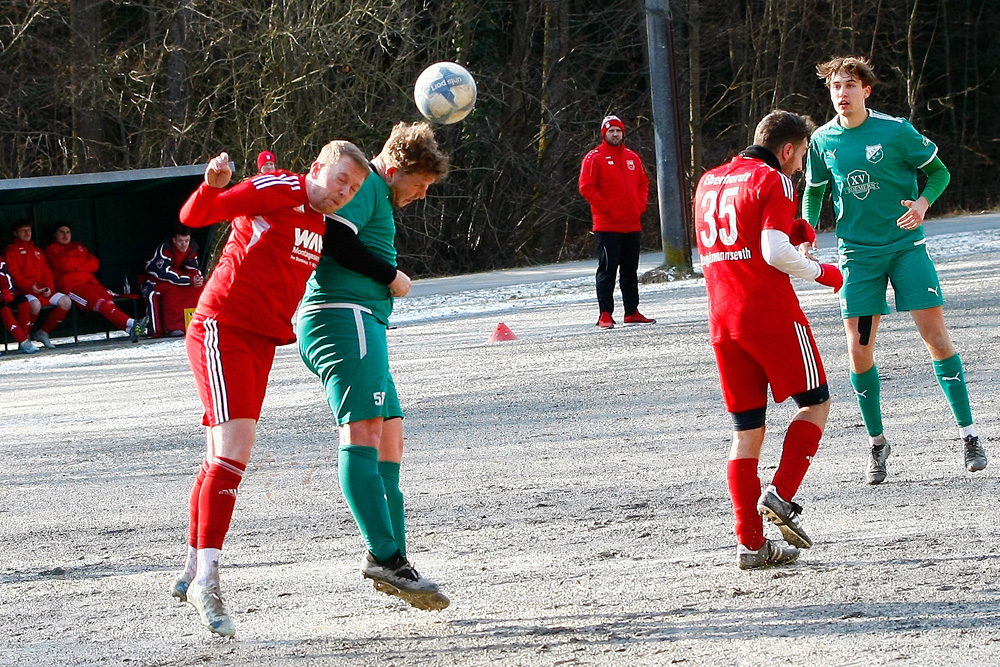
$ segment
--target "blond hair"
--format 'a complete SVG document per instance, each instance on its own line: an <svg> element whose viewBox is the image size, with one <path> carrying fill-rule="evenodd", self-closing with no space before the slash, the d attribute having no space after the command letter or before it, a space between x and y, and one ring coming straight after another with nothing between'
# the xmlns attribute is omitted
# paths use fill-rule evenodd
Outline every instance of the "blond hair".
<svg viewBox="0 0 1000 667"><path fill-rule="evenodd" d="M396 168L407 174L433 174L439 181L447 175L449 167L449 158L439 148L432 129L428 123L424 122L413 123L399 122L393 128L379 156L388 165Z"/></svg>
<svg viewBox="0 0 1000 667"><path fill-rule="evenodd" d="M330 166L335 164L345 157L353 162L362 169L368 169L368 160L357 146L350 142L343 140L334 140L325 145L321 150L315 162L322 167Z"/></svg>

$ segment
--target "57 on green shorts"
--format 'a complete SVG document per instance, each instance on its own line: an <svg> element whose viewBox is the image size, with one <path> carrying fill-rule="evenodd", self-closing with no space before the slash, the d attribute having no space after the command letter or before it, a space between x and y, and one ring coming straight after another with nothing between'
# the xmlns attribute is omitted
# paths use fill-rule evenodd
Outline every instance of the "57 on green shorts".
<svg viewBox="0 0 1000 667"><path fill-rule="evenodd" d="M840 303L843 318L890 314L890 310L886 298L887 283L891 282L895 295L895 304L898 311L920 310L943 305L943 297L936 269L925 244L921 242L912 246L879 254L860 253L841 250L840 266L844 276L844 285L840 293Z"/></svg>
<svg viewBox="0 0 1000 667"><path fill-rule="evenodd" d="M299 312L297 327L298 346L301 357L307 366L322 381L327 399L338 425L380 417L387 418L402 417L403 413L389 368L386 327L364 308L347 304L324 307L313 307Z"/></svg>

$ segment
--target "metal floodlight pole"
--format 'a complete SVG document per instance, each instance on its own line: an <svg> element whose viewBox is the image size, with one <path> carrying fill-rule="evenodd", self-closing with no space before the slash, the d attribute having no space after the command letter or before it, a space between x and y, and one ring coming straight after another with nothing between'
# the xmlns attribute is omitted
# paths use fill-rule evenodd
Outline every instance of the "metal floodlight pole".
<svg viewBox="0 0 1000 667"><path fill-rule="evenodd" d="M685 171L681 163L682 148L673 42L672 19L669 0L645 0L648 43L649 71L656 154L656 172L661 234L665 266L692 270L689 230L690 211L685 188Z"/></svg>

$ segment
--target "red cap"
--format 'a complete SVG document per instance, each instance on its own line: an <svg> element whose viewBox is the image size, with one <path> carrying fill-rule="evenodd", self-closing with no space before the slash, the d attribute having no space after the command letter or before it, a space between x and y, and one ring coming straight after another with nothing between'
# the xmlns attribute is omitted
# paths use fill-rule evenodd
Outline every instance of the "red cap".
<svg viewBox="0 0 1000 667"><path fill-rule="evenodd" d="M276 157L272 152L268 151L263 151L258 155L257 162L258 169L262 168L268 162L272 163L276 163Z"/></svg>
<svg viewBox="0 0 1000 667"><path fill-rule="evenodd" d="M625 128L624 124L617 116L609 115L603 119L601 127L601 135L603 140L607 131L612 127L618 127L625 134Z"/></svg>

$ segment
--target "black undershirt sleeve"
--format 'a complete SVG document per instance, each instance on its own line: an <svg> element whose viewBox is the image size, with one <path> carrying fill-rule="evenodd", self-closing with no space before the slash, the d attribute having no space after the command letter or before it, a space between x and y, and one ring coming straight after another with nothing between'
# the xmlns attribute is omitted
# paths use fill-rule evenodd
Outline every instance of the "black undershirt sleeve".
<svg viewBox="0 0 1000 667"><path fill-rule="evenodd" d="M389 285L395 279L397 271L393 265L377 256L363 244L351 228L335 219L328 217L323 246L323 255L330 257L344 267L359 273L385 285Z"/></svg>

